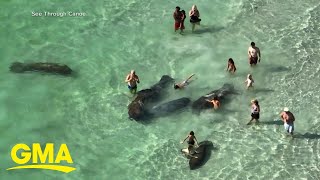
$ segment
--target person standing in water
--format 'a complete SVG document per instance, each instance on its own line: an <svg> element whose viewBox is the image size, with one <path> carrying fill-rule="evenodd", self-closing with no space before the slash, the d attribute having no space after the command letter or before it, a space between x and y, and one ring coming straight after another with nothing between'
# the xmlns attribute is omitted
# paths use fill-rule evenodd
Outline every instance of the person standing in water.
<svg viewBox="0 0 320 180"><path fill-rule="evenodd" d="M255 65L256 65L259 60L260 63L261 59L261 55L260 50L258 47L256 47L254 42L251 42L251 46L248 49L248 54L249 62L250 66Z"/></svg>
<svg viewBox="0 0 320 180"><path fill-rule="evenodd" d="M140 83L139 77L135 74L135 70L131 70L130 74L127 75L125 82L129 83L128 84L128 89L129 89L131 93L135 94L137 90L137 83Z"/></svg>
<svg viewBox="0 0 320 180"><path fill-rule="evenodd" d="M249 88L253 88L253 84L254 82L253 78L251 74L248 74L247 77L246 82L245 80L247 91Z"/></svg>
<svg viewBox="0 0 320 180"><path fill-rule="evenodd" d="M180 33L182 33L185 28L184 24L185 18L186 20L186 15L184 10L182 10L181 13L181 18L180 29Z"/></svg>
<svg viewBox="0 0 320 180"><path fill-rule="evenodd" d="M236 69L235 63L234 62L232 58L229 58L227 66L227 71L233 74L235 73Z"/></svg>
<svg viewBox="0 0 320 180"><path fill-rule="evenodd" d="M214 109L218 109L220 106L220 101L219 101L217 96L215 96L214 95L213 100L207 100L206 98L206 101L212 103Z"/></svg>
<svg viewBox="0 0 320 180"><path fill-rule="evenodd" d="M182 151L187 154L192 156L196 151L193 149L195 149L195 145L199 146L198 145L198 142L195 136L193 131L191 131L187 137L182 141L179 143L183 144L188 138L187 144L188 142L188 147L187 151L183 151L182 149Z"/></svg>
<svg viewBox="0 0 320 180"><path fill-rule="evenodd" d="M257 122L259 122L260 107L258 101L259 100L253 99L255 100L251 100L251 105L252 103L251 108L251 120L246 124L248 125L254 120Z"/></svg>
<svg viewBox="0 0 320 180"><path fill-rule="evenodd" d="M193 5L190 11L189 10L190 22L192 25L192 32L194 32L195 27L196 23L198 25L200 25L200 23L201 19L199 19L200 15L199 11L198 10L196 5Z"/></svg>
<svg viewBox="0 0 320 180"><path fill-rule="evenodd" d="M289 111L289 108L285 107L283 111L280 115L280 116L284 123L284 127L286 131L292 135L293 135L294 128L294 124L295 118L293 114Z"/></svg>
<svg viewBox="0 0 320 180"><path fill-rule="evenodd" d="M174 26L175 32L180 28L182 19L182 14L180 10L180 8L181 7L177 6L173 14L173 17L175 21Z"/></svg>
<svg viewBox="0 0 320 180"><path fill-rule="evenodd" d="M188 85L190 82L189 80L196 74L191 74L193 75L190 75L187 79L180 83L175 84L177 83L174 84L174 89L181 89Z"/></svg>

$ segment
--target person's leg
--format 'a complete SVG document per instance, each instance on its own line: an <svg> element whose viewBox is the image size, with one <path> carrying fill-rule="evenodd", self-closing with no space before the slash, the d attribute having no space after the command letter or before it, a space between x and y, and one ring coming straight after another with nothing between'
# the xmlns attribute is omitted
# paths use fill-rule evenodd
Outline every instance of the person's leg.
<svg viewBox="0 0 320 180"><path fill-rule="evenodd" d="M132 88L129 84L128 87L129 90L131 94L132 92Z"/></svg>
<svg viewBox="0 0 320 180"><path fill-rule="evenodd" d="M288 134L289 132L289 126L286 122L284 125L284 127L287 132Z"/></svg>
<svg viewBox="0 0 320 180"><path fill-rule="evenodd" d="M292 125L291 123L289 131L291 135L293 135L294 127L293 123Z"/></svg>
<svg viewBox="0 0 320 180"><path fill-rule="evenodd" d="M192 23L192 32L194 32L195 27L195 23Z"/></svg>
<svg viewBox="0 0 320 180"><path fill-rule="evenodd" d="M132 93L135 94L136 94L137 88L137 87L136 85L133 89L132 87Z"/></svg>
<svg viewBox="0 0 320 180"><path fill-rule="evenodd" d="M255 120L256 118L256 123L259 123L259 114L256 114ZM252 88L253 88L253 87L252 86Z"/></svg>
<svg viewBox="0 0 320 180"><path fill-rule="evenodd" d="M250 116L252 117L251 120L246 124L248 125L255 119L251 116L253 115Z"/></svg>

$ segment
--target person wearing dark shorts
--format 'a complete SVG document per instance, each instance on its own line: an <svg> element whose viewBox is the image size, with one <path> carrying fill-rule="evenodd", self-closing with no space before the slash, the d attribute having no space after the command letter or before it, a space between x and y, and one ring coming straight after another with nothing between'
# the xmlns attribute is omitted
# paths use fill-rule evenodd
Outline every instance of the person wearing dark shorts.
<svg viewBox="0 0 320 180"><path fill-rule="evenodd" d="M260 107L258 102L255 98L254 100L251 100L252 105L251 106L251 120L246 124L248 125L254 120L257 122L259 122L260 114L259 116L260 112Z"/></svg>
<svg viewBox="0 0 320 180"><path fill-rule="evenodd" d="M188 138L187 144L188 142L188 149L187 147L188 152L187 153L191 155L195 153L196 153L195 148L195 143L198 144L198 142L195 136L193 131L191 131L187 137L182 141L181 142L182 145Z"/></svg>
<svg viewBox="0 0 320 180"><path fill-rule="evenodd" d="M126 83L128 83L128 88L132 94L135 94L137 90L137 83L140 83L139 77L135 74L135 70L131 70L130 74L128 74L125 80Z"/></svg>
<svg viewBox="0 0 320 180"><path fill-rule="evenodd" d="M261 60L261 56L260 49L257 47L256 47L254 42L251 42L251 46L248 49L248 54L249 62L250 66L255 65L259 62L258 61L260 62Z"/></svg>

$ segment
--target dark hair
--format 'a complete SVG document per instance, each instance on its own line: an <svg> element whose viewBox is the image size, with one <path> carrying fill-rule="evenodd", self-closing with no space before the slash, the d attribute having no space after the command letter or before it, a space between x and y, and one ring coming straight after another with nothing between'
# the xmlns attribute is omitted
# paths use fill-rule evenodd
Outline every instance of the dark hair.
<svg viewBox="0 0 320 180"><path fill-rule="evenodd" d="M251 46L255 46L255 43L253 42L251 42Z"/></svg>
<svg viewBox="0 0 320 180"><path fill-rule="evenodd" d="M218 100L218 96L215 95L213 98L213 100Z"/></svg>
<svg viewBox="0 0 320 180"><path fill-rule="evenodd" d="M232 58L229 58L228 62L232 63L234 66L234 62Z"/></svg>
<svg viewBox="0 0 320 180"><path fill-rule="evenodd" d="M180 7L178 6L176 6L176 9L180 10Z"/></svg>
<svg viewBox="0 0 320 180"><path fill-rule="evenodd" d="M194 136L194 132L192 131L190 131L190 135Z"/></svg>
<svg viewBox="0 0 320 180"><path fill-rule="evenodd" d="M179 86L176 84L174 84L174 89L179 89Z"/></svg>

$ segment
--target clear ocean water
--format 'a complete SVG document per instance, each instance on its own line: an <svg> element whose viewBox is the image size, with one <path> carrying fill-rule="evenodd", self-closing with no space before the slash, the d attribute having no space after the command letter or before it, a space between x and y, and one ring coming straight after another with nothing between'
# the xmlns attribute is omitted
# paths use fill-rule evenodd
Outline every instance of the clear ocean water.
<svg viewBox="0 0 320 180"><path fill-rule="evenodd" d="M139 180L152 179L170 180L187 179L320 179L319 171L320 167L320 112L319 108L320 96L319 84L320 80L320 37L320 0L297 1L293 0L240 0L202 0L197 2L177 0L173 1L140 0L94 1L77 0L71 1L46 0L38 1L6 0L0 2L1 11L0 52L1 57L0 126L0 161L1 179L111 179L118 180L135 179ZM196 78L184 91L170 90L163 102L181 97L189 97L193 100L211 91L219 88L225 83L232 83L239 92L219 111L207 110L198 115L192 114L188 108L182 113L156 119L146 125L128 119L127 106L133 98L129 95L124 79L131 69L135 69L140 78L139 90L149 87L158 81L162 75L167 74L180 81L195 72ZM68 174L46 170L26 170L5 171L15 165L10 156L10 150L17 143L33 144L37 142L43 144L51 142L57 144L66 143L73 159L76 170ZM195 131L198 140L211 140L216 147L209 160L201 169L189 171L188 160L178 151L185 146L179 143L191 130ZM10 64L15 61L24 62L52 62L68 64L77 74L73 77L36 73L14 74L9 71ZM196 27L196 32L191 33L191 25L186 18L186 29L183 35L174 32L172 13L177 5L188 12L195 2L202 18L201 25ZM296 115L295 128L296 138L287 137L281 124L274 123L285 105ZM250 68L247 61L247 50L252 40L261 49L262 61L254 68ZM251 98L258 98L261 108L260 125L245 125L250 119L250 102ZM46 12L79 12L86 13L85 17L33 17L31 12ZM225 71L227 60L230 56L234 59L237 67L237 73L232 76ZM252 73L255 83L255 91L246 91L244 83L247 73Z"/></svg>

